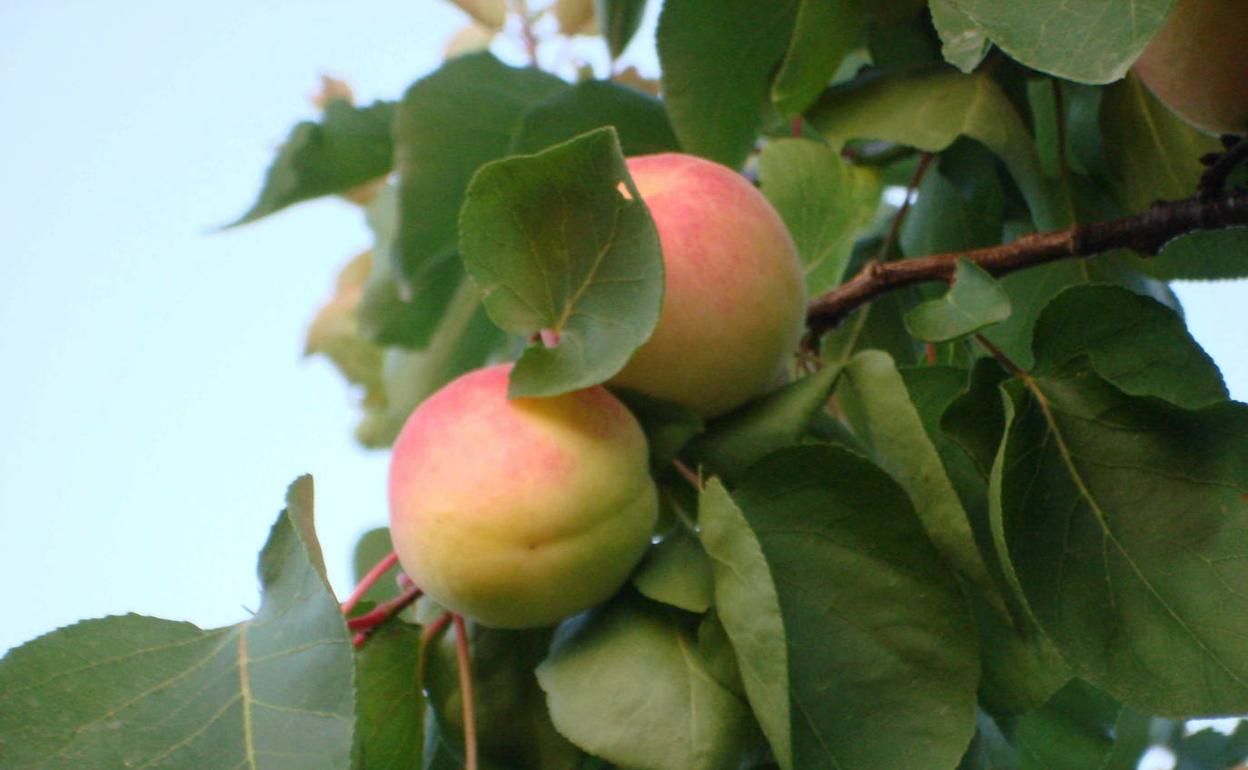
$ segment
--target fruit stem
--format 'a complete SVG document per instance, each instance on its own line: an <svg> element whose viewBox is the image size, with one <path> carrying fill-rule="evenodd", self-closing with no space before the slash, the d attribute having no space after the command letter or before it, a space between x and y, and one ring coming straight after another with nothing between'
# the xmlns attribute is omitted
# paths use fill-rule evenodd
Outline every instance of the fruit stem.
<svg viewBox="0 0 1248 770"><path fill-rule="evenodd" d="M397 563L397 552L391 552L370 569L362 578L359 583L341 606L341 610L344 615L349 615L370 588L375 585L384 574Z"/></svg>
<svg viewBox="0 0 1248 770"><path fill-rule="evenodd" d="M425 627L421 635L417 666L417 680L423 690L425 664L427 655L427 649L433 638L443 631L450 622L453 614L447 610L432 623Z"/></svg>
<svg viewBox="0 0 1248 770"><path fill-rule="evenodd" d="M469 642L463 617L457 613L452 616L456 633L456 646L460 681L465 747L465 770L477 770L477 744L471 666L469 651Z"/></svg>
<svg viewBox="0 0 1248 770"><path fill-rule="evenodd" d="M672 463L677 472L698 491L702 491L702 481L699 475L692 470L684 463L678 459L673 459Z"/></svg>
<svg viewBox="0 0 1248 770"><path fill-rule="evenodd" d="M393 617L415 601L422 593L419 587L412 586L397 597L381 604L366 614L353 618L346 619L347 626L350 630L363 632L352 639L356 647L360 646L366 638L368 633Z"/></svg>

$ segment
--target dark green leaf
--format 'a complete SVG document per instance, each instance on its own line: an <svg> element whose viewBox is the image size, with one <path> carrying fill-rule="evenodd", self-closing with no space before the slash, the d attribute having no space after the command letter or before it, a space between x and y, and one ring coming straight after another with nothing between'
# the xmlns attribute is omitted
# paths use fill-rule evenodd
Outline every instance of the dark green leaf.
<svg viewBox="0 0 1248 770"><path fill-rule="evenodd" d="M782 450L754 466L734 495L762 547L778 593L788 647L794 766L803 770L954 767L965 750L975 728L975 692L979 666L972 622L956 579L926 537L903 491L888 476L865 460L838 448L815 446Z"/></svg>
<svg viewBox="0 0 1248 770"><path fill-rule="evenodd" d="M1099 770L1137 770L1142 756L1151 745L1151 718L1128 707L1122 707L1114 727L1114 745L1109 755Z"/></svg>
<svg viewBox="0 0 1248 770"><path fill-rule="evenodd" d="M796 13L797 0L772 0L760 3L755 0L666 0L660 14L657 37L665 101L674 129L685 151L737 168L745 161L762 126L768 101L771 75L785 55Z"/></svg>
<svg viewBox="0 0 1248 770"><path fill-rule="evenodd" d="M759 160L760 189L782 217L797 246L805 273L808 293L812 296L840 284L852 253L854 242L863 229L872 222L883 186L879 173L873 169L852 166L822 143L801 139L783 139L770 142L764 147Z"/></svg>
<svg viewBox="0 0 1248 770"><path fill-rule="evenodd" d="M667 469L686 444L706 428L702 418L683 406L653 398L637 392L625 389L612 390L625 404L638 420L647 436L652 469Z"/></svg>
<svg viewBox="0 0 1248 770"><path fill-rule="evenodd" d="M532 154L600 127L612 126L616 129L623 153L627 156L644 155L678 150L679 146L662 103L653 97L631 88L608 81L589 80L553 95L532 107L521 120L511 148L511 154Z"/></svg>
<svg viewBox="0 0 1248 770"><path fill-rule="evenodd" d="M813 126L826 135L837 150L852 139L875 139L907 145L926 152L941 152L961 136L972 137L987 147L1003 161L1024 196L1039 227L1063 227L1069 225L1070 215L1065 203L1044 178L1030 133L1003 91L992 79L981 73L967 75L940 69L934 72L893 75L862 79L851 85L830 89L806 115Z"/></svg>
<svg viewBox="0 0 1248 770"><path fill-rule="evenodd" d="M993 359L983 358L975 362L968 385L963 394L950 404L941 417L940 424L941 431L960 447L975 463L980 473L986 478L989 473L1005 430L1004 417L997 392L999 384L1009 376Z"/></svg>
<svg viewBox="0 0 1248 770"><path fill-rule="evenodd" d="M1028 378L996 467L1000 530L1013 572L1035 619L1079 675L1128 704L1153 714L1182 716L1248 711L1248 516L1248 407L1228 401L1189 412L1156 399L1128 396L1086 370L1071 368L1060 374Z"/></svg>
<svg viewBox="0 0 1248 770"><path fill-rule="evenodd" d="M1122 203L1132 212L1144 212L1155 200L1185 198L1193 194L1204 168L1199 162L1201 155L1221 149L1217 140L1196 130L1176 116L1150 93L1134 75L1105 89L1101 115L1104 143L1111 169L1120 182Z"/></svg>
<svg viewBox="0 0 1248 770"><path fill-rule="evenodd" d="M743 685L751 707L768 739L778 765L788 770L793 767L791 739L789 671L784 626L775 586L759 543L742 513L718 479L711 479L700 497L698 519L702 541L711 558L714 578L714 603L719 617L735 651Z"/></svg>
<svg viewBox="0 0 1248 770"><path fill-rule="evenodd" d="M829 83L842 61L858 43L862 30L864 18L860 0L798 0L797 15L788 49L771 90L772 100L781 114L791 117L802 113Z"/></svg>
<svg viewBox="0 0 1248 770"><path fill-rule="evenodd" d="M697 460L706 464L716 474L729 479L736 479L753 463L775 450L798 443L817 412L823 408L840 373L840 367L828 365L816 372L710 423L706 432L693 441L690 452Z"/></svg>
<svg viewBox="0 0 1248 770"><path fill-rule="evenodd" d="M469 624L471 669L473 677L474 711L479 753L489 766L512 769L535 768L554 770L573 770L579 766L582 754L555 731L533 671L547 653L551 636L550 628L518 631L485 628L476 624ZM448 630L431 647L426 661L425 682L439 737L446 747L443 751L452 755L460 762L453 767L461 768L464 743L462 701L456 652L456 634Z"/></svg>
<svg viewBox="0 0 1248 770"><path fill-rule="evenodd" d="M973 593L972 600L979 636L983 667L979 689L979 696L982 707L998 719L1007 720L1040 708L1071 679L1072 673L1052 643L1027 618L1025 612L1014 608L1013 615L1018 619L1012 620L978 593Z"/></svg>
<svg viewBox="0 0 1248 770"><path fill-rule="evenodd" d="M1047 306L1036 324L1034 350L1037 373L1056 374L1080 357L1087 356L1097 374L1127 394L1162 398L1178 406L1196 408L1225 400L1228 395L1216 365L1189 334L1180 317L1158 302L1117 287L1107 286L1082 286L1069 289L1059 295Z"/></svg>
<svg viewBox="0 0 1248 770"><path fill-rule="evenodd" d="M106 770L133 768L249 767L267 770L341 770L350 766L354 715L351 643L337 603L325 579L319 545L311 528L311 477L303 477L290 486L287 508L279 517L260 556L261 608L250 620L233 627L204 631L190 624L132 615L85 621L48 634L10 652L0 663L0 752L7 770L61 767Z"/></svg>
<svg viewBox="0 0 1248 770"><path fill-rule="evenodd" d="M628 173L614 130L606 127L533 156L520 156L488 164L477 173L468 189L460 221L461 252L492 320L507 331L527 337L541 336L541 344L527 349L511 373L510 396L549 396L601 383L617 373L651 333L658 318L663 289L663 268L657 231Z"/></svg>
<svg viewBox="0 0 1248 770"><path fill-rule="evenodd" d="M1164 21L1177 0L1086 0L1074 3L1063 0L1027 0L1023 2L1003 2L999 0L954 0L955 4L992 38L1002 50L1029 67L1075 81L1095 84L1106 83L1122 78Z"/></svg>
<svg viewBox="0 0 1248 770"><path fill-rule="evenodd" d="M924 302L910 310L905 317L906 326L916 338L929 342L945 342L958 339L1005 320L1010 315L1010 301L1005 291L985 270L964 259L959 259L952 285L942 297Z"/></svg>
<svg viewBox="0 0 1248 770"><path fill-rule="evenodd" d="M936 165L923 177L916 199L904 221L899 242L903 253L910 257L947 252L962 251L1001 243L1006 200L995 157L978 142L960 138L942 152Z"/></svg>
<svg viewBox="0 0 1248 770"><path fill-rule="evenodd" d="M628 45L641 23L647 0L595 0L596 17L599 29L606 40L611 58L618 59Z"/></svg>
<svg viewBox="0 0 1248 770"><path fill-rule="evenodd" d="M966 73L973 71L985 57L991 45L986 33L959 7L956 0L930 0L929 4L933 23L942 41L942 54L946 61Z"/></svg>
<svg viewBox="0 0 1248 770"><path fill-rule="evenodd" d="M552 719L560 732L589 753L625 766L658 770L735 770L748 717L747 708L709 673L706 662L700 659L696 636L670 610L636 597L623 596L597 612L577 621L537 670L537 678L546 693Z"/></svg>
<svg viewBox="0 0 1248 770"><path fill-rule="evenodd" d="M372 268L366 283L357 313L361 336L380 345L417 349L427 346L464 278L462 263L453 254L431 265L418 284L407 291L401 291L395 269L394 247L399 225L398 189L393 186L384 187L366 209L366 218L374 237Z"/></svg>
<svg viewBox="0 0 1248 770"><path fill-rule="evenodd" d="M711 607L713 590L711 562L699 542L682 529L678 529L649 550L646 559L633 574L631 580L640 593L653 600L696 613L706 612Z"/></svg>
<svg viewBox="0 0 1248 770"><path fill-rule="evenodd" d="M392 169L394 152L391 131L395 110L393 102L377 102L367 107L357 107L344 100L334 99L327 102L320 122L306 121L294 126L268 171L259 197L250 209L231 226L254 221L296 203L321 196L344 192L385 175Z"/></svg>
<svg viewBox="0 0 1248 770"><path fill-rule="evenodd" d="M1112 698L1079 679L1073 679L1054 695L1044 707L1019 719L1014 728L1012 737L1019 750L1019 770L1092 770L1101 766L1113 746L1112 731L1121 706Z"/></svg>
<svg viewBox="0 0 1248 770"><path fill-rule="evenodd" d="M851 417L860 416L855 422L856 434L870 447L873 457L905 490L927 534L942 554L960 573L981 585L991 588L992 584L972 532L968 516L910 398L905 384L888 355L881 351L863 351L855 356L846 368L838 399Z"/></svg>
<svg viewBox="0 0 1248 770"><path fill-rule="evenodd" d="M487 52L455 58L409 88L399 106L395 122L395 158L400 180L400 221L396 244L397 279L401 286L419 291L428 270L445 260L453 259L457 244L457 219L465 191L474 172L483 164L506 155L515 130L527 109L569 86L555 76L532 69L515 69L502 64Z"/></svg>
<svg viewBox="0 0 1248 770"><path fill-rule="evenodd" d="M1158 256L1140 261L1140 267L1151 274L1167 280L1211 280L1248 277L1248 226L1218 230L1196 231L1173 240L1165 245Z"/></svg>
<svg viewBox="0 0 1248 770"><path fill-rule="evenodd" d="M400 622L391 622L371 633L356 655L356 692L358 759L354 770L398 770L402 768L415 768L421 766L424 737L425 701L417 670L420 629Z"/></svg>

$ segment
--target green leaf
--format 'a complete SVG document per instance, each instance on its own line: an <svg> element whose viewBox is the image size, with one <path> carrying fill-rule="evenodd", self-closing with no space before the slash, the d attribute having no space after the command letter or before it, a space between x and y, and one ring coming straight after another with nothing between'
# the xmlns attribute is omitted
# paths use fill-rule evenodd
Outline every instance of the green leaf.
<svg viewBox="0 0 1248 770"><path fill-rule="evenodd" d="M1034 711L1042 706L1071 679L1072 674L1056 648L1026 616L1025 612L1015 608L1010 611L1016 619L1008 618L980 594L974 592L972 600L979 636L983 667L979 687L979 698L983 708L996 718L1004 721Z"/></svg>
<svg viewBox="0 0 1248 770"><path fill-rule="evenodd" d="M1166 280L1212 280L1248 277L1248 226L1216 230L1202 230L1186 234L1167 243L1158 256L1140 261L1139 266L1150 274Z"/></svg>
<svg viewBox="0 0 1248 770"><path fill-rule="evenodd" d="M761 190L781 216L794 239L805 272L808 295L813 296L841 283L858 235L873 221L882 190L880 173L873 169L851 166L826 146L814 141L802 139L782 139L767 143L758 159Z"/></svg>
<svg viewBox="0 0 1248 770"><path fill-rule="evenodd" d="M267 173L260 195L252 207L230 226L249 223L299 202L326 195L344 192L385 175L392 169L394 152L391 129L395 111L395 103L378 101L367 107L357 107L342 99L334 99L327 102L320 122L306 121L296 125L286 139Z"/></svg>
<svg viewBox="0 0 1248 770"><path fill-rule="evenodd" d="M905 384L889 356L881 351L863 351L855 356L846 367L842 386L838 391L838 399L850 415L862 415L855 423L856 433L871 449L874 458L905 490L926 532L937 548L961 574L990 589L992 582L975 542L968 516L910 398Z"/></svg>
<svg viewBox="0 0 1248 770"><path fill-rule="evenodd" d="M405 289L420 289L428 270L453 257L457 246L457 220L465 191L473 174L482 165L507 154L515 129L528 109L569 85L555 76L532 69L512 69L485 52L455 58L409 88L397 110L395 122L395 154L400 183L400 221L395 244L396 278Z"/></svg>
<svg viewBox="0 0 1248 770"><path fill-rule="evenodd" d="M552 633L550 629L514 630L490 629L474 623L468 625L474 701L474 712L480 757L490 766L500 768L540 768L554 770L575 770L581 761L582 753L555 731L533 671L547 653ZM457 762L453 767L463 767L463 716L456 649L456 634L449 631L442 634L431 646L426 660L425 683L439 738Z"/></svg>
<svg viewBox="0 0 1248 770"><path fill-rule="evenodd" d="M811 104L828 84L844 59L858 43L865 20L860 0L798 0L798 8L791 40L771 90L771 99L782 115L789 117L797 116Z"/></svg>
<svg viewBox="0 0 1248 770"><path fill-rule="evenodd" d="M379 345L419 349L427 346L464 278L462 263L452 255L429 267L419 284L401 292L395 269L394 247L399 225L399 191L394 185L387 185L366 208L366 219L374 237L372 268L364 287L357 313L361 336Z"/></svg>
<svg viewBox="0 0 1248 770"><path fill-rule="evenodd" d="M589 753L621 765L652 770L735 770L748 717L747 708L712 676L700 655L695 635L670 609L625 595L595 613L575 621L536 672L556 727L563 735Z"/></svg>
<svg viewBox="0 0 1248 770"><path fill-rule="evenodd" d="M1217 140L1196 130L1176 116L1152 94L1133 74L1105 89L1101 113L1101 122L1107 156L1112 171L1121 183L1121 201L1131 212L1143 212L1157 199L1180 199L1193 195L1204 168L1198 161L1204 154L1221 150Z"/></svg>
<svg viewBox="0 0 1248 770"><path fill-rule="evenodd" d="M1100 767L1113 747L1112 732L1121 707L1112 697L1075 678L1055 694L1043 708L1022 717L1015 725L1012 737L1019 750L1019 770L1088 770Z"/></svg>
<svg viewBox="0 0 1248 770"><path fill-rule="evenodd" d="M607 43L610 55L613 60L619 58L630 42L642 21L647 0L595 0L595 4L597 23Z"/></svg>
<svg viewBox="0 0 1248 770"><path fill-rule="evenodd" d="M959 139L942 152L935 167L925 175L918 189L918 195L903 223L899 242L903 254L910 257L967 250L1001 244L1006 198L998 171L999 165L992 153L974 140Z"/></svg>
<svg viewBox="0 0 1248 770"><path fill-rule="evenodd" d="M1114 726L1114 746L1099 770L1137 770L1142 757L1152 743L1151 732L1152 718L1128 707L1122 707Z"/></svg>
<svg viewBox="0 0 1248 770"><path fill-rule="evenodd" d="M786 53L797 7L797 0L774 0L762 3L751 0L669 0L663 4L658 26L657 41L665 101L675 131L685 151L739 169L752 149L761 127L768 102L771 75Z"/></svg>
<svg viewBox="0 0 1248 770"><path fill-rule="evenodd" d="M368 410L356 431L357 439L366 447L389 447L412 410L426 398L460 375L484 365L493 357L510 346L508 338L487 316L475 286L470 281L462 281L423 350L415 351L394 348L386 349L382 369L384 401Z"/></svg>
<svg viewBox="0 0 1248 770"><path fill-rule="evenodd" d="M1002 160L1026 200L1040 228L1068 226L1071 215L1065 203L1045 180L1030 133L1004 92L991 78L981 73L967 75L943 70L862 78L855 83L829 89L806 116L812 125L827 137L837 151L852 139L875 139L907 145L926 152L942 152L960 136L971 137L986 146Z"/></svg>
<svg viewBox="0 0 1248 770"><path fill-rule="evenodd" d="M814 373L752 402L710 423L705 433L695 439L690 448L691 455L725 479L736 479L753 463L775 450L798 443L816 415L825 406L841 367L828 365Z"/></svg>
<svg viewBox="0 0 1248 770"><path fill-rule="evenodd" d="M1241 721L1232 734L1226 735L1212 729L1207 728L1183 737L1172 747L1177 756L1176 770L1225 770L1233 765L1239 768L1248 756L1248 722Z"/></svg>
<svg viewBox="0 0 1248 770"><path fill-rule="evenodd" d="M356 652L356 693L358 758L355 770L391 770L397 768L415 768L421 766L424 737L425 701L417 670L420 629L400 622L391 622L373 631L364 645Z"/></svg>
<svg viewBox="0 0 1248 770"><path fill-rule="evenodd" d="M942 54L946 61L966 73L970 73L978 66L990 49L991 43L983 29L959 7L958 0L930 0L929 5L933 22L942 42Z"/></svg>
<svg viewBox="0 0 1248 770"><path fill-rule="evenodd" d="M608 81L588 80L566 90L560 91L535 105L524 115L516 131L510 154L532 154L604 126L612 126L616 129L623 153L629 156L675 151L679 146L662 103L653 97L631 88Z"/></svg>
<svg viewBox="0 0 1248 770"><path fill-rule="evenodd" d="M658 318L663 288L663 269L657 231L629 175L614 130L606 127L533 156L518 156L486 165L475 175L466 196L460 222L461 254L481 292L487 312L501 328L529 338L540 334L542 344L526 350L511 373L510 396L549 396L601 383L617 373L651 333Z"/></svg>
<svg viewBox="0 0 1248 770"><path fill-rule="evenodd" d="M357 541L353 555L353 573L357 583L371 569L394 550L388 527L379 527L366 531ZM395 597L400 593L395 575L389 572L378 581L365 593L363 600L377 604Z"/></svg>
<svg viewBox="0 0 1248 770"><path fill-rule="evenodd" d="M758 541L742 513L718 479L710 479L700 497L698 520L702 542L711 558L716 612L734 649L745 692L780 767L789 770L794 766L792 757L788 666L785 633L779 602L767 563Z"/></svg>
<svg viewBox="0 0 1248 770"><path fill-rule="evenodd" d="M290 486L286 510L278 517L260 557L261 608L250 620L235 626L206 631L187 623L130 615L84 621L53 632L11 651L0 663L0 753L11 770L58 767L106 770L141 767L248 767L264 769L341 770L350 766L354 715L351 643L337 604L324 577L320 549L311 528L311 477L303 477Z"/></svg>
<svg viewBox="0 0 1248 770"><path fill-rule="evenodd" d="M805 769L867 770L908 767L951 768L958 763L975 729L975 693L979 666L972 622L958 583L924 533L903 491L888 476L865 460L835 447L811 446L779 451L753 467L734 495L760 543L778 593L788 648L794 767Z"/></svg>
<svg viewBox="0 0 1248 770"><path fill-rule="evenodd" d="M959 259L951 287L942 297L927 301L911 309L905 316L906 327L916 338L929 342L948 342L970 335L1004 320L1009 316L1011 308L1008 295L987 271L964 259Z"/></svg>
<svg viewBox="0 0 1248 770"><path fill-rule="evenodd" d="M1122 78L1166 19L1177 0L1086 0L1074 3L1063 0L1027 0L1023 2L1003 2L999 0L954 0L955 4L993 39L1002 50L1031 68L1079 82L1097 84L1107 83Z"/></svg>
<svg viewBox="0 0 1248 770"><path fill-rule="evenodd" d="M704 613L711 607L713 587L711 563L706 553L696 539L680 529L667 536L649 551L646 559L633 574L631 580L639 592L648 598L695 613Z"/></svg>
<svg viewBox="0 0 1248 770"><path fill-rule="evenodd" d="M1248 480L1248 407L1230 401L1188 411L1153 398L1128 396L1086 370L1070 367L1061 374L1027 378L996 469L1000 531L1012 568L1033 616L1078 674L1131 706L1150 713L1183 717L1248 711Z"/></svg>
<svg viewBox="0 0 1248 770"><path fill-rule="evenodd" d="M637 419L646 434L650 453L651 468L657 470L666 470L689 441L705 430L704 420L686 407L661 400L628 389L612 389L616 396L621 399Z"/></svg>
<svg viewBox="0 0 1248 770"><path fill-rule="evenodd" d="M999 364L989 358L983 358L976 361L971 373L970 379L963 393L946 408L940 419L940 429L970 457L984 477L988 477L1005 430L1005 422L998 394L998 385L1009 377Z"/></svg>
<svg viewBox="0 0 1248 770"><path fill-rule="evenodd" d="M1068 289L1049 303L1036 323L1034 349L1037 373L1056 375L1086 355L1095 373L1129 395L1159 397L1181 407L1196 408L1227 400L1228 394L1216 365L1192 338L1179 315L1153 300L1113 286L1084 286Z"/></svg>

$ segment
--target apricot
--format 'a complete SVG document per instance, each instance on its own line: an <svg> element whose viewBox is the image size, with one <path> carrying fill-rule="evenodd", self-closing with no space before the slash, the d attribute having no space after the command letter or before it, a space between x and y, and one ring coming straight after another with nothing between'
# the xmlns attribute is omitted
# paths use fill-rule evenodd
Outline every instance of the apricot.
<svg viewBox="0 0 1248 770"><path fill-rule="evenodd" d="M1240 134L1248 132L1248 3L1243 0L1180 0L1163 26L1134 66L1134 70L1144 84L1175 113L1194 126L1209 132L1223 134Z"/></svg>
<svg viewBox="0 0 1248 770"><path fill-rule="evenodd" d="M409 416L394 445L389 478L391 536L402 568L429 596L450 609L494 628L541 627L601 603L616 592L646 550L658 514L657 490L649 474L647 441L636 419L616 397L600 386L548 398L507 398L509 365L499 365L464 374L427 399Z"/></svg>
<svg viewBox="0 0 1248 770"><path fill-rule="evenodd" d="M682 405L707 418L726 412L778 384L797 345L803 328L805 301L804 275L794 243L779 215L761 193L741 175L724 166L689 155L671 153L629 158L628 170L655 223L660 241L666 273L664 302L654 333L610 383Z"/></svg>

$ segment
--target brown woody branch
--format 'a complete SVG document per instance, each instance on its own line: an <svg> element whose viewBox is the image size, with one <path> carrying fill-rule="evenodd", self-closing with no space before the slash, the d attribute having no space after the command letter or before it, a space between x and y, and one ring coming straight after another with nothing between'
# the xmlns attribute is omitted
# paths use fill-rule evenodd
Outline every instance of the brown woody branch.
<svg viewBox="0 0 1248 770"><path fill-rule="evenodd" d="M1192 231L1248 224L1248 193L1238 193L1211 200L1196 198L1156 203L1145 213L1104 222L1092 223L1063 230L1026 235L1006 244L967 251L938 254L898 261L869 263L853 278L835 289L815 298L807 308L807 324L812 334L817 335L838 325L849 313L880 295L902 287L927 282L952 280L959 257L973 262L995 276L1068 258L1088 257L1116 249L1131 249L1144 254L1156 254L1167 241Z"/></svg>

